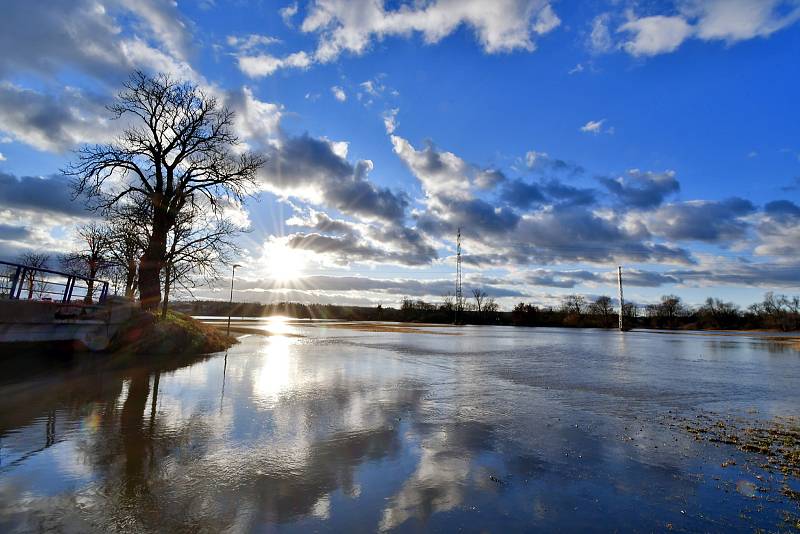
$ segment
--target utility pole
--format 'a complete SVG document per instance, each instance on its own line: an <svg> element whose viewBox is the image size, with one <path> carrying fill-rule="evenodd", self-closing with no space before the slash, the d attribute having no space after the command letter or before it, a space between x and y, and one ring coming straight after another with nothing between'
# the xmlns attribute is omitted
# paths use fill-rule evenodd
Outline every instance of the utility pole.
<svg viewBox="0 0 800 534"><path fill-rule="evenodd" d="M457 269L456 276L455 299L455 324L458 324L460 312L463 304L462 279L462 258L461 235L461 229L459 226L457 236Z"/></svg>
<svg viewBox="0 0 800 534"><path fill-rule="evenodd" d="M235 272L236 268L241 267L241 265L235 264L232 267L232 272L230 292L229 309L227 324L227 335L230 336L230 329L232 310L232 302L233 298L234 284Z"/></svg>
<svg viewBox="0 0 800 534"><path fill-rule="evenodd" d="M624 331L623 316L624 318L624 300L623 296L622 273L622 267L618 265L618 280L619 302L620 307L619 310L619 327L620 331Z"/></svg>

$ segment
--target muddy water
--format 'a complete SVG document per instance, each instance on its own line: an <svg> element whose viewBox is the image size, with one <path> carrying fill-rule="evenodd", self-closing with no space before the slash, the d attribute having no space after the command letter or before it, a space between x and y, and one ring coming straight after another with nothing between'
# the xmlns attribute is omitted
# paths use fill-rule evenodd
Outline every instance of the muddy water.
<svg viewBox="0 0 800 534"><path fill-rule="evenodd" d="M779 490L799 481L756 471L759 461L729 445L699 440L675 421L709 414L765 420L800 415L800 353L788 346L753 337L497 327L344 329L331 325L267 322L245 326L274 331L272 336L249 335L227 353L165 364L113 364L93 359L59 360L56 366L4 359L0 384L0 531L230 531L377 531L642 530L789 530L800 509Z"/></svg>

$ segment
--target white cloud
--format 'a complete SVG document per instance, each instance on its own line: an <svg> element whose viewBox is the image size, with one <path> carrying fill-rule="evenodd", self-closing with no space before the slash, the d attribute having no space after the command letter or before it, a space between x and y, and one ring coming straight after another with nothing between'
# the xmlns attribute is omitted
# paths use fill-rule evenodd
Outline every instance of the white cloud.
<svg viewBox="0 0 800 534"><path fill-rule="evenodd" d="M534 38L551 32L562 23L547 0L495 0L488 2L481 0L434 0L423 3L405 4L396 9L385 9L384 0L313 0L300 27L303 32L318 35L317 48L313 54L303 53L301 64L274 57L268 54L238 58L240 69L250 76L267 76L282 68L293 67L306 67L315 62L325 63L335 61L342 52L365 53L374 41L389 36L407 36L419 32L427 44L437 43L464 25L472 28L486 53L510 52L517 50L532 51L536 48ZM298 11L296 2L278 11L289 26Z"/></svg>
<svg viewBox="0 0 800 534"><path fill-rule="evenodd" d="M0 161L5 161L7 160L6 156L2 153L0 153Z"/></svg>
<svg viewBox="0 0 800 534"><path fill-rule="evenodd" d="M5 132L8 137L22 142L41 150L62 152L82 142L102 142L110 139L119 123L112 123L106 119L108 111L104 108L105 100L84 93L74 88L66 88L61 95L49 95L7 83L0 83L0 132Z"/></svg>
<svg viewBox="0 0 800 534"><path fill-rule="evenodd" d="M243 73L252 78L262 77L271 75L277 70L283 68L298 68L303 69L309 67L312 61L306 52L300 51L281 58L276 57L269 54L261 54L249 56L245 55L237 56L239 68Z"/></svg>
<svg viewBox="0 0 800 534"><path fill-rule="evenodd" d="M257 34L251 34L244 36L237 36L231 35L226 38L226 41L229 46L237 48L241 51L247 51L259 47L280 43L280 40L272 36Z"/></svg>
<svg viewBox="0 0 800 534"><path fill-rule="evenodd" d="M535 48L534 35L544 35L560 25L560 20L545 0L495 0L491 2L480 0L435 0L429 3L408 5L392 10L386 10L382 0L315 0L301 26L303 32L320 34L319 42L315 57L319 62L333 61L344 51L360 54L366 51L373 41L390 35L405 36L415 32L421 33L426 43L435 43L454 32L461 24L469 26L474 30L485 51L489 53L506 52L519 49L531 51Z"/></svg>
<svg viewBox="0 0 800 534"><path fill-rule="evenodd" d="M173 66L186 63L192 39L189 24L180 15L175 2L159 2L152 0L129 2L114 0L102 4L89 0L75 0L68 2L28 2L24 0L5 0L3 4L3 17L0 23L0 50L14 50L13 54L8 53L0 54L0 75L20 71L51 76L70 68L74 68L101 81L115 85L135 68L148 68L164 71L165 57L169 58Z"/></svg>
<svg viewBox="0 0 800 534"><path fill-rule="evenodd" d="M440 151L431 146L417 151L408 140L392 134L391 139L394 151L400 158L412 171L419 180L424 190L429 197L435 197L441 195L447 195L466 200L473 198L471 188L470 177L473 173L473 169L469 164L452 152Z"/></svg>
<svg viewBox="0 0 800 534"><path fill-rule="evenodd" d="M346 102L347 96L343 88L339 86L332 86L331 91L336 100L340 102Z"/></svg>
<svg viewBox="0 0 800 534"><path fill-rule="evenodd" d="M379 94L378 86L371 80L366 80L368 81L363 82L359 85L366 93L372 96L378 96Z"/></svg>
<svg viewBox="0 0 800 534"><path fill-rule="evenodd" d="M570 75L582 72L585 70L583 65L580 63L578 63L571 69L568 72Z"/></svg>
<svg viewBox="0 0 800 534"><path fill-rule="evenodd" d="M548 154L544 152L538 152L534 150L526 152L525 160L527 168L532 168L536 166L537 162L548 158Z"/></svg>
<svg viewBox="0 0 800 534"><path fill-rule="evenodd" d="M548 4L538 12L533 28L534 32L540 35L548 33L558 27L562 22L552 9L552 7Z"/></svg>
<svg viewBox="0 0 800 534"><path fill-rule="evenodd" d="M383 117L384 124L387 134L392 134L395 132L397 125L397 116L399 112L399 108L394 108L384 112Z"/></svg>
<svg viewBox="0 0 800 534"><path fill-rule="evenodd" d="M280 123L282 116L282 107L278 104L260 101L255 97L249 87L243 87L241 91L227 93L226 102L235 112L234 124L237 133L245 144L244 149L260 148L277 145L281 136Z"/></svg>
<svg viewBox="0 0 800 534"><path fill-rule="evenodd" d="M694 38L706 41L724 41L729 44L758 37L766 37L800 20L800 4L792 0L692 0L678 4L678 14L645 16L638 18L629 14L629 21L619 27L618 32L632 33L632 38L622 44L622 48L634 56L652 56L673 51L680 47L687 39Z"/></svg>
<svg viewBox="0 0 800 534"><path fill-rule="evenodd" d="M681 16L651 16L630 21L620 27L617 31L632 33L634 37L623 44L623 48L630 54L634 56L650 56L673 51L679 47L692 33L692 27Z"/></svg>
<svg viewBox="0 0 800 534"><path fill-rule="evenodd" d="M607 119L601 119L596 121L591 120L581 127L580 131L596 135L602 133L612 134L614 131L613 127L608 127L603 130L603 126Z"/></svg>
<svg viewBox="0 0 800 534"><path fill-rule="evenodd" d="M608 26L610 18L609 14L605 13L595 17L592 22L592 27L589 38L589 46L590 50L596 53L605 53L611 51L614 47L612 38Z"/></svg>
<svg viewBox="0 0 800 534"><path fill-rule="evenodd" d="M685 15L698 17L697 28L697 37L706 40L719 39L730 43L757 37L765 37L794 23L800 18L800 3L781 0L706 0L689 3L684 8Z"/></svg>
<svg viewBox="0 0 800 534"><path fill-rule="evenodd" d="M283 21L287 26L291 26L293 17L297 14L298 10L298 6L297 1L291 4L284 7L279 10L279 13Z"/></svg>

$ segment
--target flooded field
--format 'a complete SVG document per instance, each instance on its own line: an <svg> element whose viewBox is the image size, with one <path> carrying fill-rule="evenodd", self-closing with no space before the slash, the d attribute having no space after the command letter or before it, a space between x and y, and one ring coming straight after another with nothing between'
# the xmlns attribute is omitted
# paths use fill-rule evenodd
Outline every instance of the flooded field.
<svg viewBox="0 0 800 534"><path fill-rule="evenodd" d="M0 382L0 531L208 531L456 531L564 530L789 531L800 528L800 479L793 465L791 440L800 422L800 352L790 343L753 336L552 329L321 324L268 320L236 322L242 343L224 353L170 363L113 363L98 358L60 359L49 371L38 361L3 360ZM773 424L783 442L770 447Z"/></svg>

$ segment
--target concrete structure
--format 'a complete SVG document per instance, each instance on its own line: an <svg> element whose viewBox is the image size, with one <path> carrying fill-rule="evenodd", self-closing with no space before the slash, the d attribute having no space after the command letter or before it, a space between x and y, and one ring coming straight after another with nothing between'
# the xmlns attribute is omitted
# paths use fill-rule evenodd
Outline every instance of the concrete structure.
<svg viewBox="0 0 800 534"><path fill-rule="evenodd" d="M107 297L103 304L67 303L48 301L5 299L0 300L0 343L78 342L94 352L107 348L111 340L121 325L129 319L137 308L136 304L122 297Z"/></svg>

